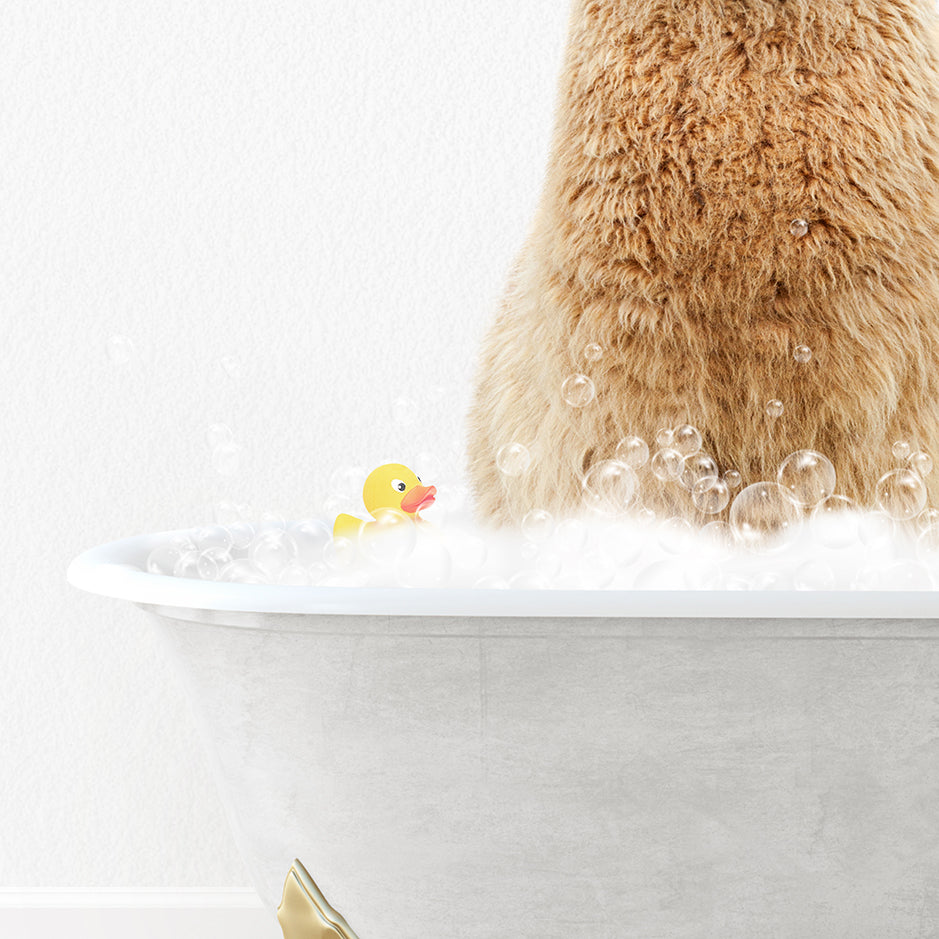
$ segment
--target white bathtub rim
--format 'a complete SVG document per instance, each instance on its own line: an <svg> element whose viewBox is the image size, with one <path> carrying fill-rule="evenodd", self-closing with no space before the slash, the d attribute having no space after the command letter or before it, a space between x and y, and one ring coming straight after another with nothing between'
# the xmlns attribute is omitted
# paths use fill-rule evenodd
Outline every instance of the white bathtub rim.
<svg viewBox="0 0 939 939"><path fill-rule="evenodd" d="M66 574L71 585L94 594L153 606L254 613L339 614L362 616L660 618L771 618L939 620L939 591L796 591L586 590L444 589L293 586L225 583L152 574L142 569L151 548L178 533L165 532L128 537L93 548L74 558Z"/></svg>

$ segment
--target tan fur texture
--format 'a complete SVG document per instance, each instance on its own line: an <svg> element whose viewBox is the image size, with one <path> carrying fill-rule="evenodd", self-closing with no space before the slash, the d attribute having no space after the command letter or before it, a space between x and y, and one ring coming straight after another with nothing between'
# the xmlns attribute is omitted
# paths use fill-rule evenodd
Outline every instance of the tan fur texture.
<svg viewBox="0 0 939 939"><path fill-rule="evenodd" d="M470 473L480 516L499 523L516 521L535 506L563 515L580 508L582 473L597 460L612 458L619 439L632 432L652 443L658 429L688 422L700 428L722 471L736 467L746 483L775 478L777 464L793 450L812 448L827 454L837 468L838 491L870 505L878 478L895 465L890 445L901 438L939 458L939 81L933 0L575 0L551 159L535 226L516 264L500 313L484 344L470 424ZM528 446L534 462L523 476L506 478L495 465L497 451L514 440ZM578 371L594 380L598 396L587 408L571 408L560 396L563 379ZM764 412L768 399L781 399L786 412L774 421ZM605 355L593 364L582 357L587 343L600 343ZM809 364L795 362L793 350L802 343L813 350ZM803 238L789 233L795 218L810 222ZM938 469L929 479L932 505L939 503ZM661 506L664 496L644 480L648 500Z"/></svg>

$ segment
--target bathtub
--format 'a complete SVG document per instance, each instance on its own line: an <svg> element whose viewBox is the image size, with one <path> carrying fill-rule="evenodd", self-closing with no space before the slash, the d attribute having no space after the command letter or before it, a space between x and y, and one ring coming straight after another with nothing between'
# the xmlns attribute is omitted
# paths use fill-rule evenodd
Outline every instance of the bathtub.
<svg viewBox="0 0 939 939"><path fill-rule="evenodd" d="M295 856L359 939L573 939L679 939L683 937L906 938L939 935L939 598L930 592L661 592L356 589L262 586L175 579L142 572L148 552L166 534L126 539L88 551L72 563L68 578L78 588L135 603L155 620L186 681L238 845L263 900L275 908Z"/></svg>

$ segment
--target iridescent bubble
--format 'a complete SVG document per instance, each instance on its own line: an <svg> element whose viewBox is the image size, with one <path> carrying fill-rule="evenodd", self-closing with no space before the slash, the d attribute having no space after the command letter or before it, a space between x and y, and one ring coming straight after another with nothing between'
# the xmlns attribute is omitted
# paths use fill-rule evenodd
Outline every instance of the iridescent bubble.
<svg viewBox="0 0 939 939"><path fill-rule="evenodd" d="M729 522L737 540L743 546L763 551L784 547L795 535L801 515L799 508L782 487L775 483L761 482L746 487L737 495L732 504L729 517Z"/></svg>
<svg viewBox="0 0 939 939"><path fill-rule="evenodd" d="M676 480L681 472L683 465L683 459L679 451L669 448L665 448L656 452L652 459L651 469L656 478L662 481Z"/></svg>
<svg viewBox="0 0 939 939"><path fill-rule="evenodd" d="M594 342L586 345L584 349L584 359L589 362L595 362L602 358L604 352L603 347L599 344Z"/></svg>
<svg viewBox="0 0 939 939"><path fill-rule="evenodd" d="M734 491L742 486L742 477L739 471L733 469L729 469L724 473L723 478L730 491Z"/></svg>
<svg viewBox="0 0 939 939"><path fill-rule="evenodd" d="M796 237L803 237L809 232L809 223L805 219L797 218L792 221L790 225L790 234Z"/></svg>
<svg viewBox="0 0 939 939"><path fill-rule="evenodd" d="M730 490L725 480L714 477L706 477L699 480L692 489L692 499L695 506L704 514L716 514L722 511L728 504L730 500Z"/></svg>
<svg viewBox="0 0 939 939"><path fill-rule="evenodd" d="M930 475L934 467L933 461L930 455L923 451L918 451L911 454L908 459L908 466L922 478Z"/></svg>
<svg viewBox="0 0 939 939"><path fill-rule="evenodd" d="M649 448L646 442L640 437L632 435L626 437L619 442L616 448L615 459L637 470L649 461Z"/></svg>
<svg viewBox="0 0 939 939"><path fill-rule="evenodd" d="M784 404L778 399L771 399L766 403L765 410L766 415L771 419L778 419L784 412Z"/></svg>
<svg viewBox="0 0 939 939"><path fill-rule="evenodd" d="M673 448L674 431L669 428L662 428L656 432L655 442L660 449Z"/></svg>
<svg viewBox="0 0 939 939"><path fill-rule="evenodd" d="M901 468L887 473L878 481L876 489L877 504L888 516L896 520L907 520L917 515L924 509L927 499L927 491L922 479L916 472L907 468Z"/></svg>
<svg viewBox="0 0 939 939"><path fill-rule="evenodd" d="M605 460L593 465L584 477L582 494L585 505L591 510L601 515L612 516L624 513L630 504L638 484L637 478L632 468L615 460Z"/></svg>
<svg viewBox="0 0 939 939"><path fill-rule="evenodd" d="M563 398L567 404L579 408L584 407L593 401L596 393L594 382L588 376L581 374L574 374L565 379L561 389Z"/></svg>
<svg viewBox="0 0 939 939"><path fill-rule="evenodd" d="M680 471L679 479L684 488L690 491L702 480L711 479L716 481L720 475L716 461L707 453L700 451L684 458Z"/></svg>
<svg viewBox="0 0 939 939"><path fill-rule="evenodd" d="M122 366L128 364L135 354L135 345L131 339L122 335L112 335L107 341L106 346L109 359L115 364Z"/></svg>
<svg viewBox="0 0 939 939"><path fill-rule="evenodd" d="M296 557L296 546L292 538L284 531L271 529L260 533L249 548L249 559L268 576L276 576L282 569L295 561Z"/></svg>
<svg viewBox="0 0 939 939"><path fill-rule="evenodd" d="M810 361L812 357L812 350L806 345L798 345L794 351L794 357L795 361L801 364L804 364Z"/></svg>
<svg viewBox="0 0 939 939"><path fill-rule="evenodd" d="M496 462L497 467L503 475L510 477L518 477L525 473L530 467L532 460L529 450L522 443L512 442L501 448L497 453Z"/></svg>
<svg viewBox="0 0 939 939"><path fill-rule="evenodd" d="M907 460L910 456L912 451L911 445L907 441L899 440L892 445L892 454L898 461L903 462Z"/></svg>
<svg viewBox="0 0 939 939"><path fill-rule="evenodd" d="M381 564L395 563L406 557L414 550L417 540L417 526L405 513L394 509L375 509L375 521L360 529L359 538L359 546L361 553L371 561Z"/></svg>
<svg viewBox="0 0 939 939"><path fill-rule="evenodd" d="M554 519L551 513L543 509L533 509L524 516L521 526L524 537L534 543L541 543L550 537L554 529Z"/></svg>
<svg viewBox="0 0 939 939"><path fill-rule="evenodd" d="M789 494L796 503L804 507L813 507L834 493L836 482L836 474L833 464L822 454L812 450L800 450L789 455L780 464L777 474L777 481Z"/></svg>
<svg viewBox="0 0 939 939"><path fill-rule="evenodd" d="M674 430L671 445L671 447L686 457L696 453L701 450L702 444L702 436L698 429L689 424L684 424Z"/></svg>
<svg viewBox="0 0 939 939"><path fill-rule="evenodd" d="M227 442L216 446L212 453L212 462L216 472L220 475L228 477L235 475L239 471L242 451L241 447L233 442Z"/></svg>

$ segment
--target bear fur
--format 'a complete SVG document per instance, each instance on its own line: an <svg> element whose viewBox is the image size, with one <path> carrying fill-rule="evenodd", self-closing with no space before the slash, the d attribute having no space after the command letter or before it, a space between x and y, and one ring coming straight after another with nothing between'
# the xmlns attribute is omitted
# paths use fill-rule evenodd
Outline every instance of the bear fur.
<svg viewBox="0 0 939 939"><path fill-rule="evenodd" d="M484 343L469 422L469 473L479 514L496 523L517 522L533 507L565 515L581 509L582 476L596 461L613 458L617 442L627 434L641 435L655 452L657 431L687 422L699 428L721 471L738 469L745 485L775 478L779 462L796 449L817 449L834 462L838 491L870 506L879 476L898 465L890 447L901 439L939 459L939 73L934 0L574 0L549 169L534 226L510 276L501 310ZM657 482L645 469L642 489L647 505L692 514L691 498ZM563 381L576 372L592 378L597 397L585 407L570 407L560 394ZM499 473L496 453L512 441L528 447L532 466L518 477ZM939 470L927 477L931 505L939 504ZM771 398L783 402L784 414L773 420L765 411ZM598 361L586 361L583 349L594 342L604 349ZM794 360L800 344L813 352L808 364ZM806 235L790 232L797 218L809 222Z"/></svg>

